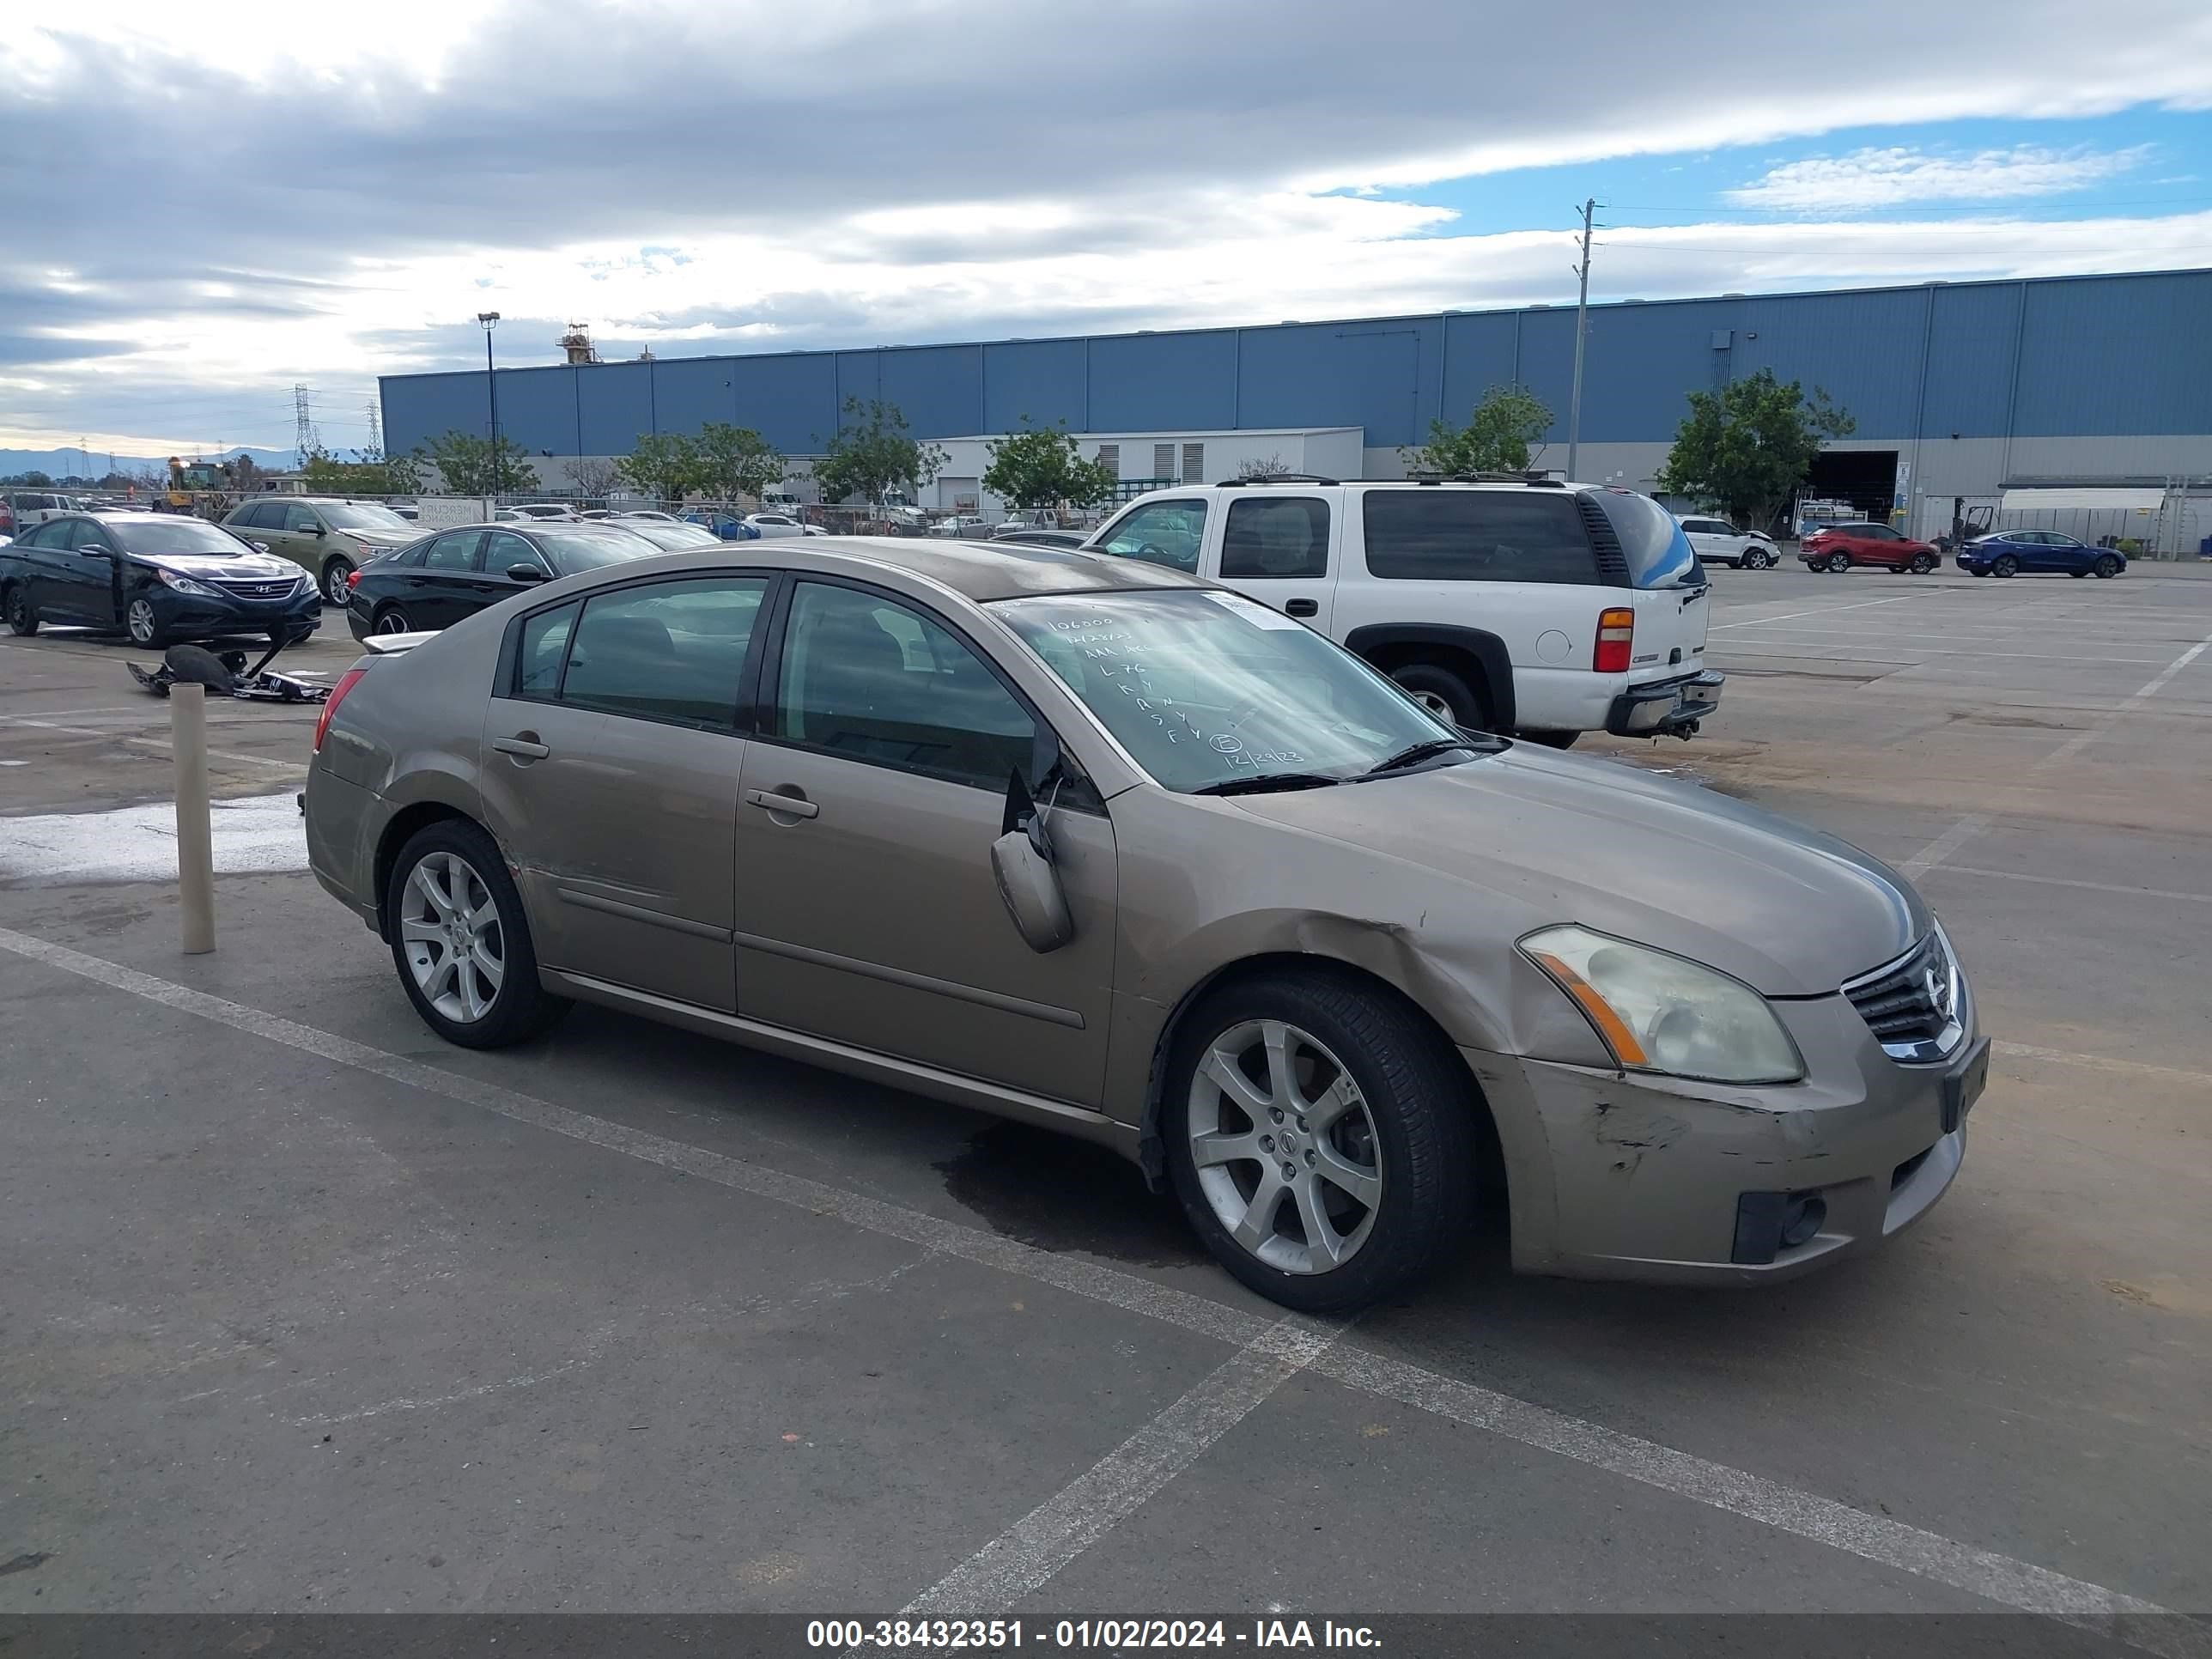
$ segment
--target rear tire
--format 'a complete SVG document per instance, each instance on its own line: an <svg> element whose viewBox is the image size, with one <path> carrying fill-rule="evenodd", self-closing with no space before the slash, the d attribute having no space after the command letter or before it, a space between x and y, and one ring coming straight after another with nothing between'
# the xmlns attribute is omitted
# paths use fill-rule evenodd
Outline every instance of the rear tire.
<svg viewBox="0 0 2212 1659"><path fill-rule="evenodd" d="M8 624L12 633L20 637L31 637L38 633L40 624L40 615L30 604L27 587L20 583L9 585L5 596L5 611Z"/></svg>
<svg viewBox="0 0 2212 1659"><path fill-rule="evenodd" d="M474 1048L503 1048L541 1034L564 1016L571 1004L543 989L522 902L496 843L484 830L465 819L449 818L429 824L408 839L393 864L384 909L393 959L404 990L427 1026L449 1042Z"/></svg>
<svg viewBox="0 0 2212 1659"><path fill-rule="evenodd" d="M2090 571L2076 569L2066 573L2073 579L2085 579L2089 575Z"/></svg>
<svg viewBox="0 0 2212 1659"><path fill-rule="evenodd" d="M1475 730L1489 731L1492 716L1486 699L1454 671L1433 664L1416 662L1389 670L1389 678L1431 714L1454 726Z"/></svg>
<svg viewBox="0 0 2212 1659"><path fill-rule="evenodd" d="M1852 561L1847 554L1837 553L1830 556L1826 568L1831 574L1847 574L1851 568Z"/></svg>
<svg viewBox="0 0 2212 1659"><path fill-rule="evenodd" d="M1170 1063L1161 1127L1172 1185L1194 1231L1219 1262L1245 1285L1281 1304L1311 1314L1352 1310L1406 1287L1439 1265L1462 1240L1476 1202L1474 1085L1462 1064L1433 1030L1392 996L1336 974L1294 970L1233 982L1210 995L1185 1018Z"/></svg>
<svg viewBox="0 0 2212 1659"><path fill-rule="evenodd" d="M374 635L394 635L415 631L411 623L402 608L395 605L388 605L380 609L372 618L370 632Z"/></svg>
<svg viewBox="0 0 2212 1659"><path fill-rule="evenodd" d="M2002 579L2008 579L2016 574L2019 568L2018 560L2009 554L2000 556L1991 565L1992 574Z"/></svg>

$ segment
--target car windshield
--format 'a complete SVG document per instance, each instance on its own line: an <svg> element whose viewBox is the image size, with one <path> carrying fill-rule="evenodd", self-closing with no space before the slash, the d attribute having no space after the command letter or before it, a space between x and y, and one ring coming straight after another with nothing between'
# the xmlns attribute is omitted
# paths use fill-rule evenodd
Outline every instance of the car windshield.
<svg viewBox="0 0 2212 1659"><path fill-rule="evenodd" d="M1363 663L1303 625L1250 599L1224 591L1191 589L1017 599L991 607L1096 715L1152 776L1183 793L1276 775L1353 778L1423 744L1459 737Z"/></svg>
<svg viewBox="0 0 2212 1659"><path fill-rule="evenodd" d="M226 557L237 556L251 550L240 538L213 524L195 519L153 515L132 516L126 522L106 521L110 532L130 553L155 555L191 555Z"/></svg>
<svg viewBox="0 0 2212 1659"><path fill-rule="evenodd" d="M662 550L637 530L583 525L580 522L575 527L536 532L537 541L550 554L562 574L568 574L653 556Z"/></svg>
<svg viewBox="0 0 2212 1659"><path fill-rule="evenodd" d="M405 520L385 507L369 503L338 503L321 505L319 510L325 520L336 528L395 531L407 531L412 528Z"/></svg>

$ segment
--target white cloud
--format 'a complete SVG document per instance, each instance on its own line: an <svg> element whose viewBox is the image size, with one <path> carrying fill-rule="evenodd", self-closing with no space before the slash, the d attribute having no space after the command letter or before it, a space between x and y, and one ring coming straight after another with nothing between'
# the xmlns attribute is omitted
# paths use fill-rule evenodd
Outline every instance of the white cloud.
<svg viewBox="0 0 2212 1659"><path fill-rule="evenodd" d="M1912 203L1971 202L2035 198L2059 194L2104 181L2136 167L2153 152L2148 143L2106 152L2080 147L2063 150L2025 144L1967 154L1945 154L1905 148L1863 148L1838 157L1809 157L1774 167L1756 182L1726 192L1728 199L1742 206L1813 213L1868 211Z"/></svg>

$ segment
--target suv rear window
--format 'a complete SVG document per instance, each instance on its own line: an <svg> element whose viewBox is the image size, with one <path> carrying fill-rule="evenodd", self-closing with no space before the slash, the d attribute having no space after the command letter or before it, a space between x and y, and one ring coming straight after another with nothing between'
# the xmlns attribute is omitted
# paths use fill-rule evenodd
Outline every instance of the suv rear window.
<svg viewBox="0 0 2212 1659"><path fill-rule="evenodd" d="M1638 588L1699 586L1707 580L1680 525L1652 499L1618 489L1590 490L1585 499L1596 504L1612 526L1627 566L1631 585Z"/></svg>
<svg viewBox="0 0 2212 1659"><path fill-rule="evenodd" d="M1572 497L1565 492L1422 488L1366 490L1362 503L1366 562L1370 574L1378 579L1439 581L1498 581L1594 585L1600 581L1595 555Z"/></svg>

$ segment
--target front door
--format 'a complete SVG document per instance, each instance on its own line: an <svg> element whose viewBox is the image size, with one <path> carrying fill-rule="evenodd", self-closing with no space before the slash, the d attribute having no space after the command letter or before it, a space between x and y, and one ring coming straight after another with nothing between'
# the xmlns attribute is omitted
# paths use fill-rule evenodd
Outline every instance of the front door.
<svg viewBox="0 0 2212 1659"><path fill-rule="evenodd" d="M70 533L70 550L60 556L64 582L62 604L75 620L109 629L120 624L116 556L109 536L95 520L65 520Z"/></svg>
<svg viewBox="0 0 2212 1659"><path fill-rule="evenodd" d="M510 672L488 707L480 771L486 817L520 875L540 959L544 965L728 1013L736 1008L732 950L738 793L746 744L738 730L738 696L767 578L717 575L625 585L520 617Z"/></svg>
<svg viewBox="0 0 2212 1659"><path fill-rule="evenodd" d="M1102 1100L1115 925L1116 860L1111 825L1100 808L1054 810L1047 820L1076 928L1072 942L1045 955L1024 943L995 889L990 849L1003 830L1010 775L1039 779L1057 741L979 653L939 619L872 588L822 581L795 581L780 647L764 659L758 733L747 749L738 825L739 1012L758 1019L1092 1108Z"/></svg>
<svg viewBox="0 0 2212 1659"><path fill-rule="evenodd" d="M1326 634L1331 627L1336 564L1334 550L1336 529L1327 499L1284 495L1271 488L1231 501L1218 548L1208 548L1203 573Z"/></svg>

